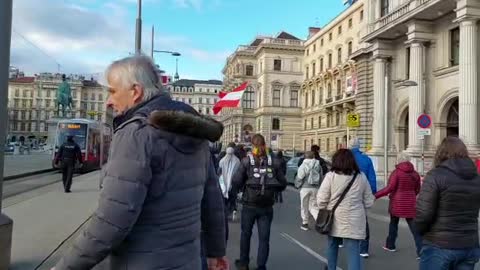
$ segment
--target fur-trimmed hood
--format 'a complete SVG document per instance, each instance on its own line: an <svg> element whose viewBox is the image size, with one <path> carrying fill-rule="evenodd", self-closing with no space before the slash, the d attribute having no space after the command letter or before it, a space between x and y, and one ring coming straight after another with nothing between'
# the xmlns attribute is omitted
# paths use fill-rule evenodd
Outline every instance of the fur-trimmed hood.
<svg viewBox="0 0 480 270"><path fill-rule="evenodd" d="M171 134L173 136L168 136L170 141L176 141L177 144L180 141L189 141L194 140L189 144L197 144L204 139L213 142L218 141L222 135L223 131L223 125L219 122L209 117L201 115L191 107L184 103L172 100L167 94L161 94L148 101L140 104L121 115L117 116L114 120L114 126L115 130L120 128L129 122L134 118L139 117L148 119L148 123L157 129ZM185 143L179 143L183 145Z"/></svg>
<svg viewBox="0 0 480 270"><path fill-rule="evenodd" d="M211 118L205 116L192 114L182 111L153 111L150 115L148 119L149 124L159 129L169 132L195 138L207 140L213 142L218 141L222 135L223 131L223 125L219 122Z"/></svg>

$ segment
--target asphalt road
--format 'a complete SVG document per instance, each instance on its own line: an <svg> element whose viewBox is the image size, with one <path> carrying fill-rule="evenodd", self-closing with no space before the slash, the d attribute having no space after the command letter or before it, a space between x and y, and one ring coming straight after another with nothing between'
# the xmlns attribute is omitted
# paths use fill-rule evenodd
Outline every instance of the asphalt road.
<svg viewBox="0 0 480 270"><path fill-rule="evenodd" d="M300 201L298 192L291 187L284 192L284 202L275 206L274 219L271 232L270 255L267 268L275 270L297 270L324 269L326 260L326 251L327 237L317 233L313 230L307 231L300 230ZM382 248L388 232L389 217L387 213L388 200L378 200L369 212L369 221L371 233L370 250L370 258L364 260L364 269L371 270L403 270L418 269L418 261L416 260L415 247L412 237L405 222L401 222L399 228L399 236L397 242L397 252L393 253L386 252ZM230 223L230 231L228 247L228 256L232 264L239 256L240 226L238 222ZM256 228L254 228L254 235L252 240L250 269L255 269L256 265L257 239ZM348 269L346 261L346 253L345 249L340 249L338 268L343 269ZM478 265L476 269L480 269Z"/></svg>

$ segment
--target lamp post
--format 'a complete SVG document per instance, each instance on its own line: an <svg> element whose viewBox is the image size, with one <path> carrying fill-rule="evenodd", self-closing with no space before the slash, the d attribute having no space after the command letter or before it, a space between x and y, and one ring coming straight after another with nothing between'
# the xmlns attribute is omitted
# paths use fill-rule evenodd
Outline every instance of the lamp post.
<svg viewBox="0 0 480 270"><path fill-rule="evenodd" d="M153 49L153 46L152 47L151 55L153 56L154 53L164 53L169 54L176 57L176 72L174 78L176 80L180 79L179 78L178 69L178 57L181 56L181 53L174 51L161 50L157 50ZM152 41L153 39L153 34L152 36ZM153 41L152 44L153 45Z"/></svg>
<svg viewBox="0 0 480 270"><path fill-rule="evenodd" d="M140 0L138 0L138 4L137 9L138 7L137 14L136 24L135 43L135 53L137 54L141 54L141 50L142 28L142 18L141 20L142 14L142 1Z"/></svg>
<svg viewBox="0 0 480 270"><path fill-rule="evenodd" d="M9 70L11 38L12 14L12 0L4 0L0 2L0 33L2 33L0 36L0 141L2 145L5 141L5 134L7 127L7 122L5 118L7 117L7 95ZM11 255L12 233L13 221L8 217L2 213L2 197L3 187L4 165L4 153L3 149L0 153L0 269L8 269L10 264Z"/></svg>

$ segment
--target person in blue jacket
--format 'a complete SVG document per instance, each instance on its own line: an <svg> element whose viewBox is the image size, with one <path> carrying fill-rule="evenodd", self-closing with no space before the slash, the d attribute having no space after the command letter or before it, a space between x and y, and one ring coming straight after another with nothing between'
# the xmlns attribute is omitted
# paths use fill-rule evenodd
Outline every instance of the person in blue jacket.
<svg viewBox="0 0 480 270"><path fill-rule="evenodd" d="M362 172L366 175L371 188L373 194L377 193L377 188L376 175L372 160L365 154L360 150L360 142L358 138L355 138L350 141L350 148L354 156L358 166ZM366 228L367 230L367 236L365 240L361 242L360 255L365 258L369 258L369 239L370 235L369 232L368 219Z"/></svg>

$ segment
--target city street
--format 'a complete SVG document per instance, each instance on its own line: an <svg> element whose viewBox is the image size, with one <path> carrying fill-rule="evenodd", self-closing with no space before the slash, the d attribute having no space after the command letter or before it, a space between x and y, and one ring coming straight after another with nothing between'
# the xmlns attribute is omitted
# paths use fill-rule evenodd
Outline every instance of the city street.
<svg viewBox="0 0 480 270"><path fill-rule="evenodd" d="M28 155L5 155L4 172L5 177L38 171L52 168L51 161L52 155L45 152L41 152L37 153L33 152Z"/></svg>

